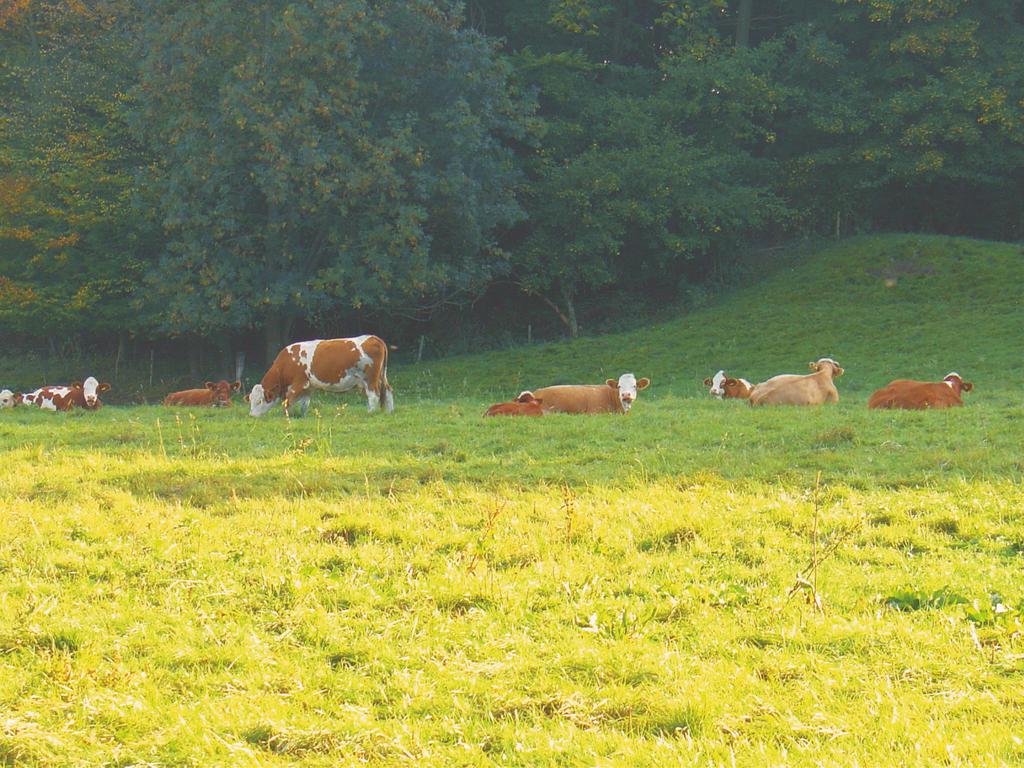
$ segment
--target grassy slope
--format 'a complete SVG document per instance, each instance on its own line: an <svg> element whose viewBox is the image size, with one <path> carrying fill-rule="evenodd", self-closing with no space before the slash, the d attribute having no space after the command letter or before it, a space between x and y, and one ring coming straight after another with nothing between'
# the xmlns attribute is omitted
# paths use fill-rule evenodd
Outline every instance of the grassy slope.
<svg viewBox="0 0 1024 768"><path fill-rule="evenodd" d="M1024 602L1020 374L1024 258L1017 246L910 237L856 239L684 320L633 333L395 369L400 409L391 417L368 417L354 401L320 398L316 415L298 423L222 412L124 408L57 416L24 410L0 416L0 526L0 765L334 765L368 761L382 764L747 765L1010 764L1022 761L1023 646L1017 612L990 613L993 593L1015 608ZM492 398L560 380L598 380L626 369L655 379L630 417L481 420L478 415ZM757 380L826 353L848 366L837 408L760 410L708 400L699 380L723 366ZM863 405L871 389L897 375L938 377L955 367L978 385L964 409L943 413L868 413ZM827 611L818 615L787 591L814 551L814 476L821 471L819 548L852 529L818 576ZM893 259L932 270L887 289L866 271Z"/></svg>
<svg viewBox="0 0 1024 768"><path fill-rule="evenodd" d="M1024 368L1021 333L1024 323L1024 248L1018 245L959 239L910 235L865 237L847 240L744 290L731 293L714 306L671 322L629 333L451 359L433 365L402 388L415 393L513 395L526 388L580 380L599 381L630 369L656 383L648 396L698 396L704 378L720 368L757 382L781 372L805 373L808 360L831 355L847 368L839 389L861 399L894 377L936 380L952 369L979 380L980 393L1017 391ZM894 267L918 273L898 276L894 286L887 287L883 276Z"/></svg>

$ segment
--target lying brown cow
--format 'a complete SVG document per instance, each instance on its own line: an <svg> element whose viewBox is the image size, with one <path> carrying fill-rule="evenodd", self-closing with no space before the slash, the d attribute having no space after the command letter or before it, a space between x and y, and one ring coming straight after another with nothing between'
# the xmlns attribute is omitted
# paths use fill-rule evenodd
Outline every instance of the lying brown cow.
<svg viewBox="0 0 1024 768"><path fill-rule="evenodd" d="M185 390L171 393L166 396L163 402L163 406L217 407L232 407L231 394L239 390L241 385L240 380L230 384L226 379L216 383L208 381L204 384L205 388Z"/></svg>
<svg viewBox="0 0 1024 768"><path fill-rule="evenodd" d="M787 374L776 376L764 382L755 385L750 395L750 405L814 405L839 402L839 395L833 380L844 374L844 369L832 358L822 358L815 362L808 363L813 373L806 375L795 375Z"/></svg>
<svg viewBox="0 0 1024 768"><path fill-rule="evenodd" d="M495 404L485 412L484 417L499 416L543 416L542 400L538 399L530 392L526 391L519 395L515 401Z"/></svg>
<svg viewBox="0 0 1024 768"><path fill-rule="evenodd" d="M344 392L358 388L366 395L369 411L375 411L382 404L387 413L394 411L394 395L387 378L388 345L379 337L372 335L363 335L358 337L294 342L280 351L261 381L252 388L246 399L250 404L250 416L260 417L273 408L278 402L282 402L286 415L305 415L313 391ZM297 407L299 413L292 413L292 407Z"/></svg>
<svg viewBox="0 0 1024 768"><path fill-rule="evenodd" d="M960 374L952 372L940 382L928 382L909 380L895 380L873 394L868 403L869 409L938 409L963 406L962 393L973 390L973 383L964 381Z"/></svg>
<svg viewBox="0 0 1024 768"><path fill-rule="evenodd" d="M544 403L543 408L545 413L556 412L578 414L617 413L628 414L637 396L637 392L648 387L651 382L646 378L636 379L633 373L625 373L617 379L608 379L604 385L563 385L547 387L532 391L532 395Z"/></svg>
<svg viewBox="0 0 1024 768"><path fill-rule="evenodd" d="M753 384L744 379L728 377L724 370L719 370L714 377L705 379L703 383L709 390L710 394L720 399L749 399Z"/></svg>

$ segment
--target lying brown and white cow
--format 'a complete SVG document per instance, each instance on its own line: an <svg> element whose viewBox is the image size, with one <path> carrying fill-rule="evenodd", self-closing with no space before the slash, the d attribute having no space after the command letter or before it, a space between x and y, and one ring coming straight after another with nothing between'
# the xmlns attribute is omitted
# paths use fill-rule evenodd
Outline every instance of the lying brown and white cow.
<svg viewBox="0 0 1024 768"><path fill-rule="evenodd" d="M532 391L532 395L543 402L544 413L556 412L578 414L617 413L628 414L636 399L638 391L647 388L651 382L646 378L636 379L633 373L625 373L617 379L607 379L604 385L562 385L546 387Z"/></svg>
<svg viewBox="0 0 1024 768"><path fill-rule="evenodd" d="M814 405L839 402L839 395L833 380L844 374L844 369L832 358L822 358L808 365L814 373L806 375L783 374L755 385L750 395L750 405Z"/></svg>
<svg viewBox="0 0 1024 768"><path fill-rule="evenodd" d="M91 411L99 409L102 405L98 395L111 389L109 383L100 384L96 378L90 376L83 382L76 381L69 386L46 386L28 393L15 395L16 403L39 407L44 410L57 411L69 411L76 407Z"/></svg>
<svg viewBox="0 0 1024 768"><path fill-rule="evenodd" d="M232 407L231 392L239 391L242 382L238 381L231 383L225 380L215 383L207 381L202 389L191 389L171 393L166 396L163 402L163 406L217 407Z"/></svg>
<svg viewBox="0 0 1024 768"><path fill-rule="evenodd" d="M9 408L13 408L16 404L16 396L10 389L5 389L0 391L0 409Z"/></svg>
<svg viewBox="0 0 1024 768"><path fill-rule="evenodd" d="M951 372L940 382L928 382L909 380L895 380L873 394L868 403L869 409L936 409L963 406L962 393L973 390L973 383L964 381L959 373Z"/></svg>
<svg viewBox="0 0 1024 768"><path fill-rule="evenodd" d="M527 391L520 394L515 401L495 404L485 412L484 417L499 416L543 416L542 400L536 398L531 392Z"/></svg>
<svg viewBox="0 0 1024 768"><path fill-rule="evenodd" d="M345 392L359 387L367 397L369 411L376 411L382 402L386 413L394 410L393 391L387 380L388 345L375 335L363 335L358 337L294 342L280 351L261 381L255 385L245 399L250 403L250 415L256 417L264 415L279 402L283 402L286 415L293 415L290 409L297 407L301 416L307 411L312 391Z"/></svg>
<svg viewBox="0 0 1024 768"><path fill-rule="evenodd" d="M703 382L704 386L709 388L710 394L720 399L749 399L753 385L745 379L728 377L723 369L710 378L706 378Z"/></svg>

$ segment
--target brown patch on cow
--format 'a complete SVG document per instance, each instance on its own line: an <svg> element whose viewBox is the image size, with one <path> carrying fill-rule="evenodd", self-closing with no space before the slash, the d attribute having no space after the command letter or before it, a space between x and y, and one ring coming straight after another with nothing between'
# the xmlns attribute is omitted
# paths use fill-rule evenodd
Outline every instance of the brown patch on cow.
<svg viewBox="0 0 1024 768"><path fill-rule="evenodd" d="M310 369L313 375L321 381L331 384L337 383L345 377L345 373L359 362L361 356L358 347L353 341L345 339L323 341L317 346L310 362Z"/></svg>
<svg viewBox="0 0 1024 768"><path fill-rule="evenodd" d="M542 388L534 391L534 395L545 402L544 408L545 412L557 412L583 414L610 413L624 413L618 392L618 382L610 379L603 385L564 385Z"/></svg>

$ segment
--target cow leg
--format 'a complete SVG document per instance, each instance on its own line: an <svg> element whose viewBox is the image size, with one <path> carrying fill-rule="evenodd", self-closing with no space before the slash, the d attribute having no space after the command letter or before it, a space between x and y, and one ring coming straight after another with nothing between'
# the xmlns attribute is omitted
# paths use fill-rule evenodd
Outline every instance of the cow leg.
<svg viewBox="0 0 1024 768"><path fill-rule="evenodd" d="M364 385L364 391L366 395L368 404L368 412L374 412L379 409L380 403L380 398L378 394L372 391L369 387Z"/></svg>
<svg viewBox="0 0 1024 768"><path fill-rule="evenodd" d="M383 400L385 412L390 413L394 412L394 398L393 391L388 385L385 389Z"/></svg>
<svg viewBox="0 0 1024 768"><path fill-rule="evenodd" d="M286 416L293 417L300 417L305 415L308 409L310 394L308 387L298 388L293 385L289 385L286 394L284 407ZM291 410L295 407L295 411Z"/></svg>

